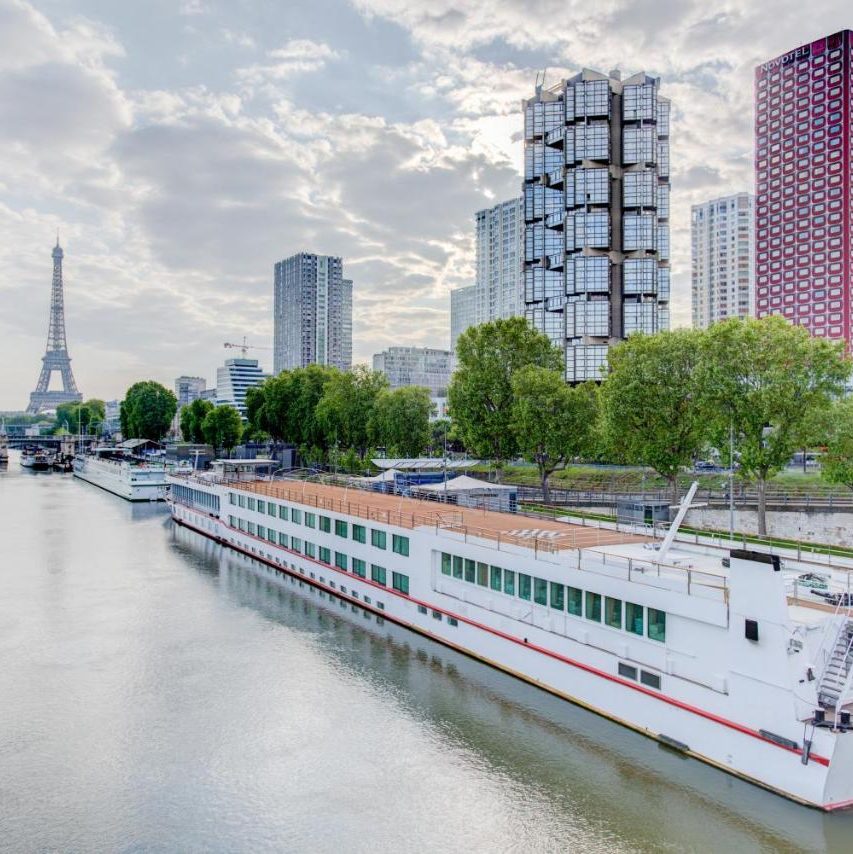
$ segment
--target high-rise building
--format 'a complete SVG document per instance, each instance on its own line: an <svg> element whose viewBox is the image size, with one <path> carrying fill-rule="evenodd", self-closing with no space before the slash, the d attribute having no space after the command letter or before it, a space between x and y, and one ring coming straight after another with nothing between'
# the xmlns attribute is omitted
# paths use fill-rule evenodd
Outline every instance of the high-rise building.
<svg viewBox="0 0 853 854"><path fill-rule="evenodd" d="M522 198L515 198L477 212L475 216L476 240L476 323L480 324L498 319L524 315L524 298L522 282L522 270L524 250L524 211Z"/></svg>
<svg viewBox="0 0 853 854"><path fill-rule="evenodd" d="M451 331L451 350L455 352L457 341L460 335L470 327L476 325L476 300L477 290L475 285L454 289L450 292L451 300L450 317Z"/></svg>
<svg viewBox="0 0 853 854"><path fill-rule="evenodd" d="M246 415L246 407L245 403L247 390L262 383L270 375L263 372L259 365L258 360L245 358L226 359L224 366L217 369L216 405L228 404L235 407L244 419Z"/></svg>
<svg viewBox="0 0 853 854"><path fill-rule="evenodd" d="M315 364L329 365L348 371L352 364L352 280L344 279L342 258L308 253L299 253L275 264L274 281L274 372Z"/></svg>
<svg viewBox="0 0 853 854"><path fill-rule="evenodd" d="M569 383L601 378L609 346L637 330L650 333L669 327L669 100L658 95L659 80L641 72L623 81L617 70L607 75L588 69L549 88L538 87L535 96L524 103L525 171L525 316L565 352L565 376Z"/></svg>
<svg viewBox="0 0 853 854"><path fill-rule="evenodd" d="M452 355L450 351L423 347L390 347L386 350L373 356L373 369L385 373L392 389L408 386L420 386L428 388L433 397L446 397L452 369Z"/></svg>
<svg viewBox="0 0 853 854"><path fill-rule="evenodd" d="M206 388L206 380L201 377L181 376L175 379L175 392L177 400L177 406L178 412L182 408L200 397L202 393Z"/></svg>
<svg viewBox="0 0 853 854"><path fill-rule="evenodd" d="M745 317L754 314L754 252L753 229L754 198L750 193L743 192L719 198L691 207L692 287L692 319L694 328L705 329L713 323L732 317Z"/></svg>
<svg viewBox="0 0 853 854"><path fill-rule="evenodd" d="M851 238L851 137L853 133L853 111L851 107L851 56L853 32L846 30L797 47L760 65L755 69L756 287L756 316L779 314L807 328L813 335L844 340L851 346L851 268L853 249Z"/></svg>

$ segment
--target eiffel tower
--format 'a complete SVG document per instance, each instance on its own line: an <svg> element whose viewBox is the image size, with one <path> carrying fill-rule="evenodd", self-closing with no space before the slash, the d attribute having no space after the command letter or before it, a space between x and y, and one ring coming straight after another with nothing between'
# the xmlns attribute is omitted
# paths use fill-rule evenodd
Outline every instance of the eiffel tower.
<svg viewBox="0 0 853 854"><path fill-rule="evenodd" d="M52 252L53 262L53 272L50 317L46 351L36 389L31 394L26 413L35 414L47 409L55 409L59 404L82 401L82 394L78 391L71 369L70 359L67 349L65 326L62 269L62 261L64 254L57 234L57 242ZM63 391L49 391L50 380L54 370L61 373Z"/></svg>

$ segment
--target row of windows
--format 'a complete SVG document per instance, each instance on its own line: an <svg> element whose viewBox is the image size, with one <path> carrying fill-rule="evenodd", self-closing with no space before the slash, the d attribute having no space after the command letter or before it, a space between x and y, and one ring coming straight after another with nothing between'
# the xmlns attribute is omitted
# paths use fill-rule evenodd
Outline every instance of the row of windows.
<svg viewBox="0 0 853 854"><path fill-rule="evenodd" d="M350 571L355 575L362 578L367 578L367 566L366 561L331 549L287 534L229 514L229 525L234 528L283 547L344 571ZM392 588L406 594L409 594L409 576L398 572L392 572ZM370 564L370 580L387 587L387 572L385 567Z"/></svg>
<svg viewBox="0 0 853 854"><path fill-rule="evenodd" d="M331 533L332 519L324 515L320 515L297 508L290 508L286 505L277 505L271 501L253 498L242 493L229 492L229 504L298 524L303 524L303 514L305 526L312 529L318 526L322 532ZM347 539L350 526L352 539L359 543L366 544L366 527L355 523L349 524L345 520L334 519L334 534ZM392 534L392 551L403 556L409 556L409 537L402 535ZM387 532L377 529L371 529L371 545L384 550L387 546Z"/></svg>
<svg viewBox="0 0 853 854"><path fill-rule="evenodd" d="M441 553L441 571L444 575L562 612L634 634L662 642L666 640L666 613L660 610L573 587L454 555Z"/></svg>

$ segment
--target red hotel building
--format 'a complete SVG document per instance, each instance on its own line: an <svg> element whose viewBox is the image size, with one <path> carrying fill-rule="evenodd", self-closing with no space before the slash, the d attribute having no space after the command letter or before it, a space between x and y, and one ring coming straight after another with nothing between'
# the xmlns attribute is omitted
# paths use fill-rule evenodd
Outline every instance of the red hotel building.
<svg viewBox="0 0 853 854"><path fill-rule="evenodd" d="M798 47L755 68L756 200L755 204L756 316L779 314L808 328L812 334L853 343L851 262L853 254L851 226L851 174L853 167L851 160L851 59L853 32L846 30Z"/></svg>

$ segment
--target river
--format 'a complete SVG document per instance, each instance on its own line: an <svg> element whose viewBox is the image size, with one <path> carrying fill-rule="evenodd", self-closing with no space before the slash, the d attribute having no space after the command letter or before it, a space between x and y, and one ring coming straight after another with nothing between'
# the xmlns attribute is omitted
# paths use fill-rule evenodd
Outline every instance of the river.
<svg viewBox="0 0 853 854"><path fill-rule="evenodd" d="M171 524L163 505L133 505L70 476L22 471L15 453L0 475L0 850L13 852L530 851L833 851L853 851L853 814L824 815L764 792L385 621L379 620Z"/></svg>

